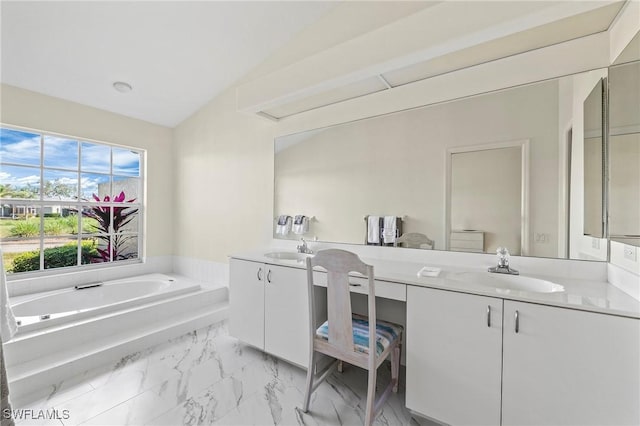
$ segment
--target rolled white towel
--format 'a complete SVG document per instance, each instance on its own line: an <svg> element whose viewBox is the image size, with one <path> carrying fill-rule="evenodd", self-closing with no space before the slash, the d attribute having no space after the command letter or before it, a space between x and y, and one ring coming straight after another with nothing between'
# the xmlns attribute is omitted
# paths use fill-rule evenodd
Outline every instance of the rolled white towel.
<svg viewBox="0 0 640 426"><path fill-rule="evenodd" d="M280 215L276 226L276 234L279 235L286 236L291 232L292 226L292 220L291 216L285 215Z"/></svg>
<svg viewBox="0 0 640 426"><path fill-rule="evenodd" d="M395 242L397 234L397 220L396 216L384 216L383 235L383 242L386 244L391 244Z"/></svg>
<svg viewBox="0 0 640 426"><path fill-rule="evenodd" d="M303 215L296 215L294 221L292 229L293 233L297 234L298 235L302 235L308 232L309 228L309 221L307 217Z"/></svg>
<svg viewBox="0 0 640 426"><path fill-rule="evenodd" d="M379 227L380 217L378 216L373 216L369 215L367 223L367 242L370 244L380 244L380 225Z"/></svg>

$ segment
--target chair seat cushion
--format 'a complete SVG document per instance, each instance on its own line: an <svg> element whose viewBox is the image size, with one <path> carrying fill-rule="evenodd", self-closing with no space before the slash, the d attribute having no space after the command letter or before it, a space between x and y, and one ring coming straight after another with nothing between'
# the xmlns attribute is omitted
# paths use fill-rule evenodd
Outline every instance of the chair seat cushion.
<svg viewBox="0 0 640 426"><path fill-rule="evenodd" d="M391 345L402 333L403 327L397 324L378 320L376 323L376 354L379 355ZM358 352L365 353L369 353L369 322L367 317L356 315L352 315L352 323L354 346L354 350ZM329 325L327 320L316 331L316 337L329 341Z"/></svg>

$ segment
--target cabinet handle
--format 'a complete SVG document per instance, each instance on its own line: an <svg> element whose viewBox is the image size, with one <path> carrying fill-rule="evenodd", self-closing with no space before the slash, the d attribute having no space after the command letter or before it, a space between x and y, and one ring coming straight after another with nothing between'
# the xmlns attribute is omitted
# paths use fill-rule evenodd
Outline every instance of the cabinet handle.
<svg viewBox="0 0 640 426"><path fill-rule="evenodd" d="M271 283L271 272L272 272L269 268L267 275L267 282L270 283Z"/></svg>
<svg viewBox="0 0 640 426"><path fill-rule="evenodd" d="M487 307L487 327L491 327L491 307L489 304Z"/></svg>
<svg viewBox="0 0 640 426"><path fill-rule="evenodd" d="M262 268L259 268L257 272L257 277L258 281L262 281Z"/></svg>
<svg viewBox="0 0 640 426"><path fill-rule="evenodd" d="M349 283L349 286L354 287L360 287L363 285L359 283Z"/></svg>
<svg viewBox="0 0 640 426"><path fill-rule="evenodd" d="M519 314L518 310L516 310L514 315L515 321L515 333L519 333Z"/></svg>

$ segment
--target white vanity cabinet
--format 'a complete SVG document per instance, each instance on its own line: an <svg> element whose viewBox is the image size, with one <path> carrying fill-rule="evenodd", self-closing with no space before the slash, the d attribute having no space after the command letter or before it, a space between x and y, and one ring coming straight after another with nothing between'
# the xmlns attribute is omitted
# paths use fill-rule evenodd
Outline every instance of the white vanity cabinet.
<svg viewBox="0 0 640 426"><path fill-rule="evenodd" d="M266 265L261 263L231 259L229 264L230 280L230 294L229 331L231 335L248 344L263 349L264 345L264 333L265 291L264 282Z"/></svg>
<svg viewBox="0 0 640 426"><path fill-rule="evenodd" d="M267 265L267 274L265 284L265 338L264 351L299 365L306 366L309 361L309 313L308 290L306 270L300 269Z"/></svg>
<svg viewBox="0 0 640 426"><path fill-rule="evenodd" d="M640 425L640 320L603 314L433 289L409 286L407 297L407 367L406 406L418 413L449 424L536 425ZM487 312L492 315L487 323Z"/></svg>
<svg viewBox="0 0 640 426"><path fill-rule="evenodd" d="M504 308L503 412L502 425L640 425L640 389L638 382L640 375L640 320L603 314L518 302L506 300ZM516 311L518 315L518 332L516 333Z"/></svg>
<svg viewBox="0 0 640 426"><path fill-rule="evenodd" d="M406 386L406 407L414 411L452 425L500 425L502 325L502 299L410 286L407 290L406 364L407 371Z"/></svg>
<svg viewBox="0 0 640 426"><path fill-rule="evenodd" d="M242 341L288 361L305 366L308 362L309 317L306 276L306 270L302 269L284 267L261 263L236 259L230 259L230 334Z"/></svg>

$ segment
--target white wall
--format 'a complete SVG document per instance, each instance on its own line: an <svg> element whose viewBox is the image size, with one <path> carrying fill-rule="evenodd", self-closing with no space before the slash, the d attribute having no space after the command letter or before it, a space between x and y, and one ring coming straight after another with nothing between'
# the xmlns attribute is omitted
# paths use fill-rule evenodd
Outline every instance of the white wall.
<svg viewBox="0 0 640 426"><path fill-rule="evenodd" d="M1 107L0 112L0 122L7 124L110 143L128 146L146 150L147 155L146 168L147 185L145 193L147 209L145 227L146 239L145 256L158 256L171 255L173 251L173 227L174 195L172 191L173 171L171 144L171 129L71 102L3 84L0 88Z"/></svg>

